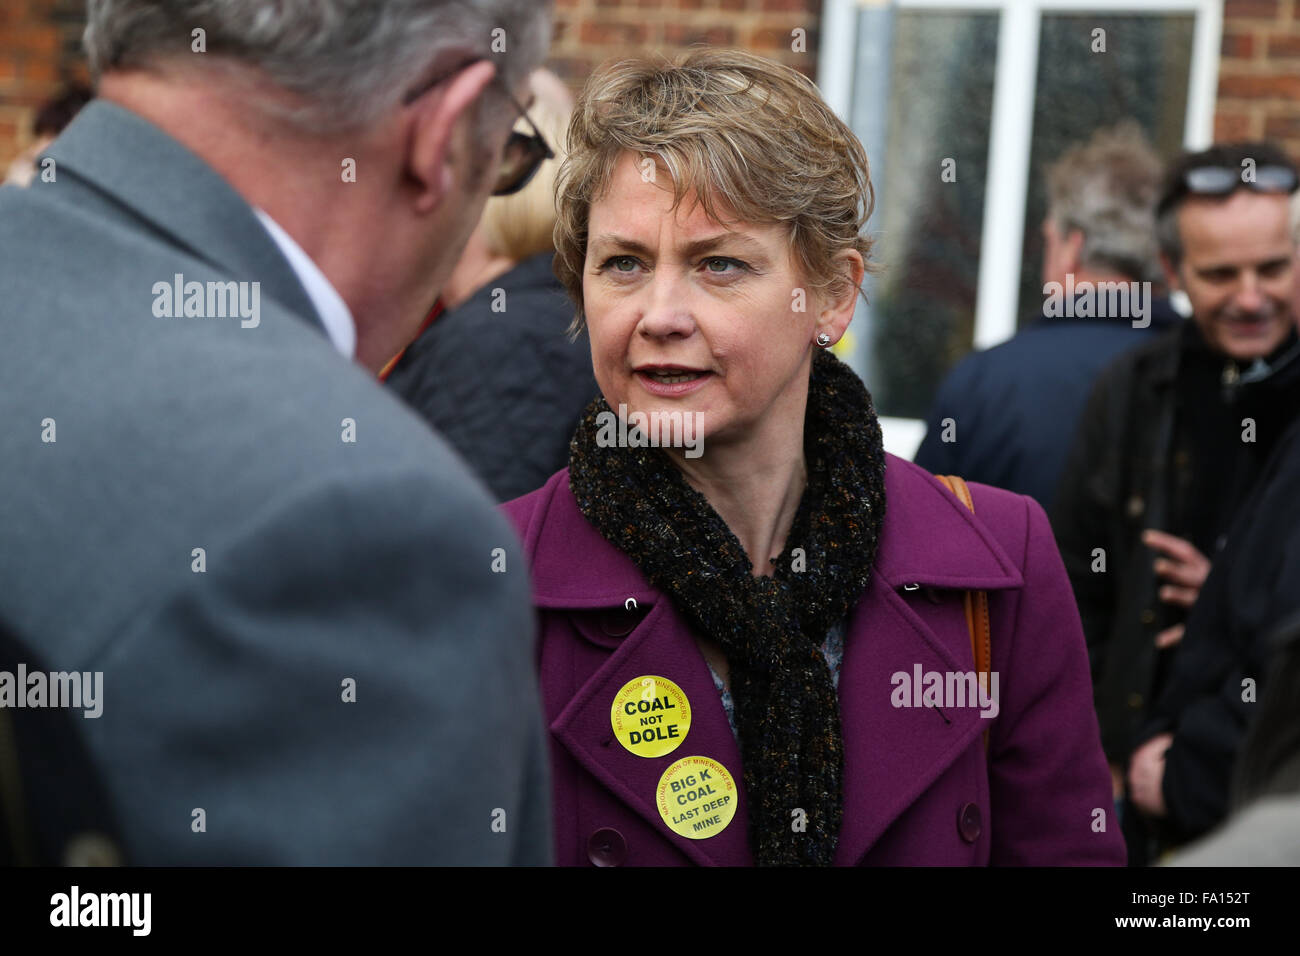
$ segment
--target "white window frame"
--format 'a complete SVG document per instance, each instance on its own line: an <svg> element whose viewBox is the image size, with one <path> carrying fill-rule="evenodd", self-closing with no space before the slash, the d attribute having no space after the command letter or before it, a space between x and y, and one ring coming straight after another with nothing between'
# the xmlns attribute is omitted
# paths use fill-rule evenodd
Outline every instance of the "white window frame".
<svg viewBox="0 0 1300 956"><path fill-rule="evenodd" d="M1035 90L1025 77L1036 77L1041 18L1044 13L1074 12L1104 15L1190 13L1195 17L1183 141L1186 149L1202 149L1212 143L1223 13L1221 0L824 0L817 82L829 106L848 123L852 96L858 9L891 5L899 10L987 11L1000 13L997 62L995 66L985 207L998 213L983 215L973 348L989 348L1015 335L1016 327ZM882 418L887 449L910 460L925 433L922 420Z"/></svg>

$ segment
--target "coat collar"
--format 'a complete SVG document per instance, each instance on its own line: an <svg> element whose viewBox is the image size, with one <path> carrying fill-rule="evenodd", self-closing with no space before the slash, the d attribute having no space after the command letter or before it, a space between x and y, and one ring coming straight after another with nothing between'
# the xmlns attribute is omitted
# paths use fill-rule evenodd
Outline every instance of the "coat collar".
<svg viewBox="0 0 1300 956"><path fill-rule="evenodd" d="M886 509L874 574L892 589L914 584L944 589L987 590L1023 587L1022 575L984 525L927 472L895 456L886 455ZM605 539L582 515L568 487L568 469L555 474L538 496L539 512L534 514L525 535L525 551L531 558L535 604L544 608L594 608L624 605L629 598L652 603L662 593L646 581L634 562Z"/></svg>
<svg viewBox="0 0 1300 956"><path fill-rule="evenodd" d="M170 242L233 276L261 282L261 292L319 327L320 320L310 298L266 228L258 220L251 206L209 165L155 125L128 110L102 99L88 104L45 153L54 159L61 176L65 171L144 220Z"/></svg>

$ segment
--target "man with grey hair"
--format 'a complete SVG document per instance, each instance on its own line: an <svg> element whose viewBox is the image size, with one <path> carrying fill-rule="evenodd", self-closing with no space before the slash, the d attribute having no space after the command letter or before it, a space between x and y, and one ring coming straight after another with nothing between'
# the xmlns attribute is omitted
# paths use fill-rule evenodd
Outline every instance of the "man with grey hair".
<svg viewBox="0 0 1300 956"><path fill-rule="evenodd" d="M86 44L100 95L47 151L32 189L0 191L0 292L7 342L0 355L7 427L0 434L0 621L50 669L103 673L102 716L76 723L118 817L121 857L140 864L542 864L550 861L549 802L527 574L510 528L451 449L377 385L373 374L410 340L456 262L489 194L518 189L549 151L539 136L511 132L550 37L551 4L524 0L90 0ZM22 773L40 773L42 755L22 754ZM41 846L39 860L59 863L65 847Z"/></svg>
<svg viewBox="0 0 1300 956"><path fill-rule="evenodd" d="M927 432L915 462L934 473L947 473L1029 495L1050 511L1074 429L1092 383L1103 367L1118 354L1179 320L1164 298L1151 298L1152 281L1160 276L1152 216L1162 168L1139 128L1131 122L1096 132L1090 140L1066 151L1048 170L1048 212L1042 224L1044 301L1041 311L1010 341L971 355L956 366L941 385L929 416Z"/></svg>

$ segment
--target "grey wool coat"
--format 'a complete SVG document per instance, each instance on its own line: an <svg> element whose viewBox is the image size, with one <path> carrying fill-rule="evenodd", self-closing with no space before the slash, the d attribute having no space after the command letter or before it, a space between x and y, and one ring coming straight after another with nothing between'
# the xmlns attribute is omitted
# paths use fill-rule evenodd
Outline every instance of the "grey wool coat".
<svg viewBox="0 0 1300 956"><path fill-rule="evenodd" d="M156 127L120 107L98 100L50 148L55 181L0 191L0 462L0 624L51 670L102 672L102 715L73 721L111 799L125 860L142 864L544 864L550 862L549 789L532 650L534 631L527 575L512 531L477 481L439 437L332 347L300 282L249 205L212 168ZM170 317L167 290L179 274L187 282L259 282L257 324L235 317ZM21 755L27 778L43 774L40 754Z"/></svg>

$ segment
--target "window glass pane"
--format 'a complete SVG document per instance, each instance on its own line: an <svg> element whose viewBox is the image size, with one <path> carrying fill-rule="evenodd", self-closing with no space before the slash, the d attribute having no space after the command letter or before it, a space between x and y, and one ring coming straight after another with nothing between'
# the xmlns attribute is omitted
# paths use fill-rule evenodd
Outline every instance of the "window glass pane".
<svg viewBox="0 0 1300 956"><path fill-rule="evenodd" d="M1043 301L1041 267L1043 248L1041 224L1046 214L1046 170L1066 149L1089 138L1094 131L1130 117L1138 122L1162 158L1171 159L1182 146L1195 16L1189 15L1084 15L1044 14L1041 22L1029 188L1027 199L1018 317L1021 324L1040 313ZM1093 52L1094 32L1104 30L1105 52Z"/></svg>
<svg viewBox="0 0 1300 956"><path fill-rule="evenodd" d="M884 171L871 228L878 239L873 256L887 268L869 287L873 303L866 329L866 376L880 415L923 418L942 376L972 345L999 16L994 12L949 13L899 10L894 19ZM944 160L951 160L956 181L943 181Z"/></svg>

